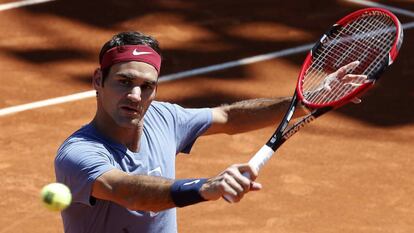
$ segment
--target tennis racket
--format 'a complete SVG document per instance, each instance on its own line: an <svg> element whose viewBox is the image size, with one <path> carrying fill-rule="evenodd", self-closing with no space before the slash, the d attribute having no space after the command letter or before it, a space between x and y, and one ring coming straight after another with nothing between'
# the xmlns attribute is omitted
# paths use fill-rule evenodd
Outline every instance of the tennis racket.
<svg viewBox="0 0 414 233"><path fill-rule="evenodd" d="M267 162L278 148L288 139L306 125L322 115L354 100L374 85L375 82L384 71L388 67L395 61L403 40L403 33L401 25L397 17L387 10L379 8L367 8L351 13L340 20L325 33L309 52L303 64L291 102L287 112L277 129L264 146L250 159L249 164L259 171ZM309 114L300 119L296 123L288 125L299 103L309 108ZM224 197L227 201L232 202L231 196L225 195Z"/></svg>

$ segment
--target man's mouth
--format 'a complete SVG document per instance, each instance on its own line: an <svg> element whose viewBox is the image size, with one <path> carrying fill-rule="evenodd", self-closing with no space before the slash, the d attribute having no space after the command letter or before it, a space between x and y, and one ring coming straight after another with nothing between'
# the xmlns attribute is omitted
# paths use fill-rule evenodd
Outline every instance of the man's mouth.
<svg viewBox="0 0 414 233"><path fill-rule="evenodd" d="M137 107L129 106L123 105L125 106L121 106L121 109L126 112L132 114L138 114L139 112L139 111Z"/></svg>

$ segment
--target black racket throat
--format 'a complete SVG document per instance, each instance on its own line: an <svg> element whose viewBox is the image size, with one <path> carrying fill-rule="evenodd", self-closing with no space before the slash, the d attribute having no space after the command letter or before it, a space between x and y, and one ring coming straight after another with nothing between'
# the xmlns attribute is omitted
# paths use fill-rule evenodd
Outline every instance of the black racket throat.
<svg viewBox="0 0 414 233"><path fill-rule="evenodd" d="M295 123L289 127L289 124L300 101L297 94L297 89L292 98L289 108L278 127L272 136L266 144L269 147L275 152L283 143L297 132L303 127L325 113L333 109L334 108L330 106L311 110L309 114L303 117Z"/></svg>

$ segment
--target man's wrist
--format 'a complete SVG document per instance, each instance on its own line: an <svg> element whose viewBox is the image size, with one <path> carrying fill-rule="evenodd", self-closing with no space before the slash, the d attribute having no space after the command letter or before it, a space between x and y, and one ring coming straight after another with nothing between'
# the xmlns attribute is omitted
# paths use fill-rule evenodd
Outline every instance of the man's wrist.
<svg viewBox="0 0 414 233"><path fill-rule="evenodd" d="M200 193L200 189L205 182L208 180L206 179L181 179L179 180L175 180L171 187L171 196L174 203L177 207L182 207L194 204L205 201L207 200L203 198Z"/></svg>

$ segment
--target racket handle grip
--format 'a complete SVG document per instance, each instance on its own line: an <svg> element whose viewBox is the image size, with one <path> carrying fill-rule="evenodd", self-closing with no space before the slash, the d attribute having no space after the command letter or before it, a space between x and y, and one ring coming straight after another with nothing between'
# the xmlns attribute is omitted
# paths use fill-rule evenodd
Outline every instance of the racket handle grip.
<svg viewBox="0 0 414 233"><path fill-rule="evenodd" d="M249 164L259 172L259 171L267 162L272 156L274 153L273 149L266 145L265 145L249 160ZM234 203L234 201L233 197L227 194L226 194L222 196L225 200L231 203ZM247 172L245 172L241 174L249 179L251 178L249 173Z"/></svg>
<svg viewBox="0 0 414 233"><path fill-rule="evenodd" d="M249 164L257 170L258 173L260 170L267 162L272 156L274 154L274 150L268 146L266 145L265 145L250 159Z"/></svg>

